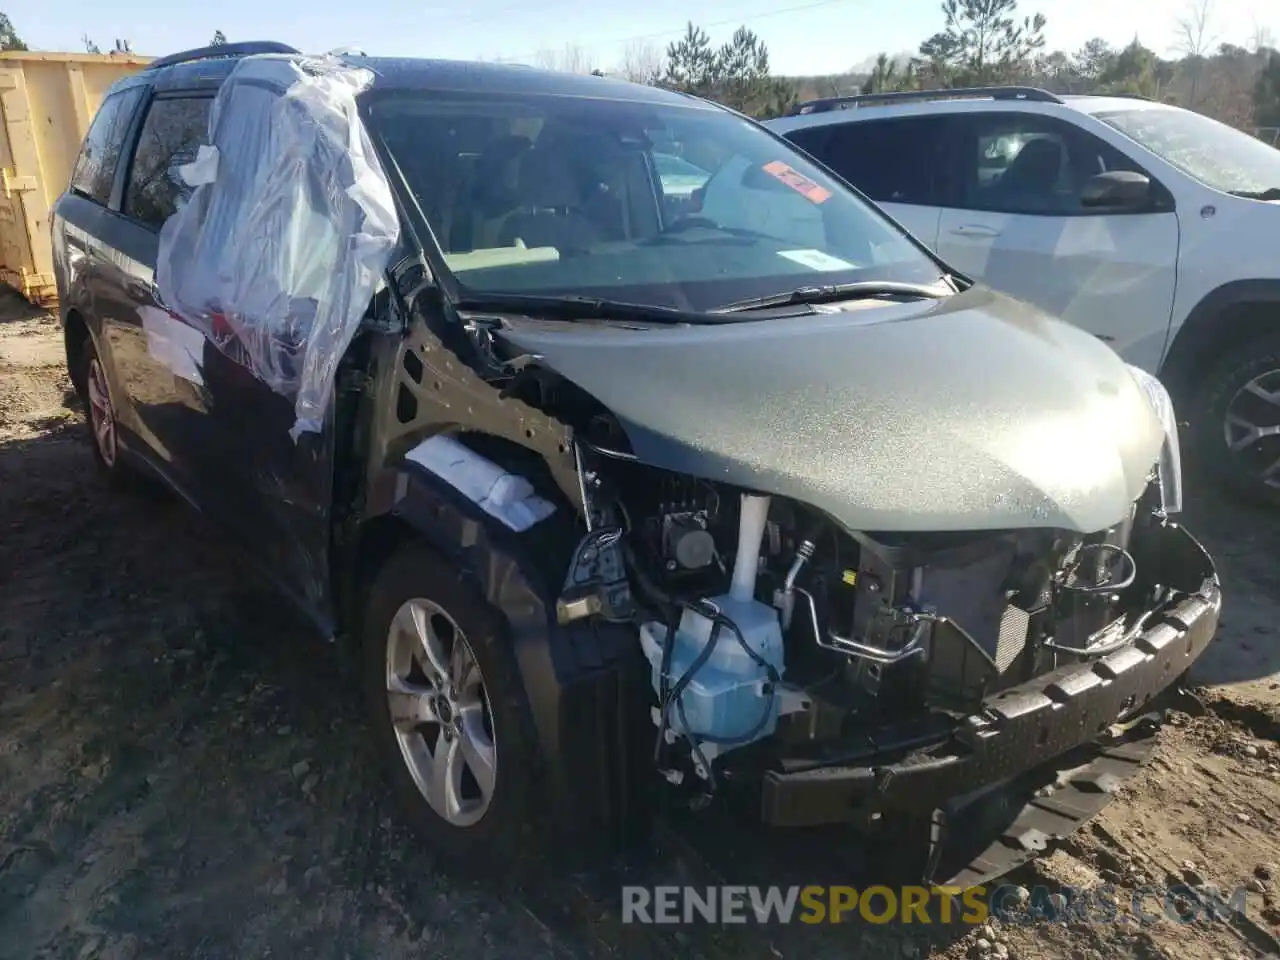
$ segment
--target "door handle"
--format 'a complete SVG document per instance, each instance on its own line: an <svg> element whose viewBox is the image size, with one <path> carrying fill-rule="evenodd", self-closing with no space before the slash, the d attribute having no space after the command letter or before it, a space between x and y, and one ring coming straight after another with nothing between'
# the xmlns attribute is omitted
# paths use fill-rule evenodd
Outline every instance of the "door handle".
<svg viewBox="0 0 1280 960"><path fill-rule="evenodd" d="M981 238L994 238L999 236L1001 231L996 228L984 225L976 224L967 224L952 228L950 232L954 235Z"/></svg>

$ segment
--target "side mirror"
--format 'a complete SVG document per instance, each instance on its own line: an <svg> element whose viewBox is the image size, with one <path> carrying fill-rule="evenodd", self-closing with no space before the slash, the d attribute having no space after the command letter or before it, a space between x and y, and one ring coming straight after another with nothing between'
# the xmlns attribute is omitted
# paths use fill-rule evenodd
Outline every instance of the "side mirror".
<svg viewBox="0 0 1280 960"><path fill-rule="evenodd" d="M1140 209L1147 206L1151 199L1151 183L1148 177L1140 173L1129 171L1111 171L1091 177L1084 185L1081 195L1081 203L1083 207L1092 209L1105 208L1128 210Z"/></svg>

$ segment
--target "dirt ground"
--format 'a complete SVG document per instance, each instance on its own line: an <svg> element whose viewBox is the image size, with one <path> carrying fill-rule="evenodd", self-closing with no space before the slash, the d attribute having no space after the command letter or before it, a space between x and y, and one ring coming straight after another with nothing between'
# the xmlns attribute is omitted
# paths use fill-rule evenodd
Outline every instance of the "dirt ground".
<svg viewBox="0 0 1280 960"><path fill-rule="evenodd" d="M786 958L855 957L1179 958L1211 960L1279 954L1280 782L1280 517L1198 498L1185 521L1208 543L1220 565L1226 596L1223 629L1198 670L1197 699L1162 732L1156 756L1100 817L1063 848L1009 878L1023 887L1116 884L1122 905L1143 885L1182 881L1250 888L1243 920L1187 923L1065 920L973 927L849 925L766 929L623 927L612 899L572 877L521 888L463 880L447 872L396 823L371 766L357 707L324 648L269 595L245 580L238 559L202 521L174 502L110 493L95 472L80 413L69 391L56 322L11 295L0 294L0 959L262 957L683 957ZM662 838L630 877L672 883L706 875L680 844Z"/></svg>

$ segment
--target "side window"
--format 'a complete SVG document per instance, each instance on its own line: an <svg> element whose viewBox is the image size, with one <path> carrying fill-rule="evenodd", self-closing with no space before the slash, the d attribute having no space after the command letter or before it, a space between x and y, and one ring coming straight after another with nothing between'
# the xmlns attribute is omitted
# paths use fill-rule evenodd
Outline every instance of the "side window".
<svg viewBox="0 0 1280 960"><path fill-rule="evenodd" d="M1139 170L1126 156L1080 128L1051 118L1029 114L969 114L958 117L958 206L967 209L1031 215L1066 216L1087 214L1079 201L1085 181L1100 173L1117 170Z"/></svg>
<svg viewBox="0 0 1280 960"><path fill-rule="evenodd" d="M659 181L662 198L664 221L668 223L697 212L701 197L698 193L711 179L712 171L707 170L685 159L677 153L654 150L651 155L654 168Z"/></svg>
<svg viewBox="0 0 1280 960"><path fill-rule="evenodd" d="M945 119L933 117L920 117L843 123L791 133L792 141L825 164L876 202L927 205L936 204L941 180Z"/></svg>
<svg viewBox="0 0 1280 960"><path fill-rule="evenodd" d="M124 211L127 216L157 228L189 198L192 190L178 175L177 167L193 160L200 144L208 142L208 116L213 101L209 98L158 99L151 104L139 136L125 192Z"/></svg>
<svg viewBox="0 0 1280 960"><path fill-rule="evenodd" d="M112 186L128 129L136 106L142 94L142 89L135 88L108 96L101 105L91 124L72 173L70 184L72 190L105 205L109 202Z"/></svg>
<svg viewBox="0 0 1280 960"><path fill-rule="evenodd" d="M824 148L830 127L822 124L822 126L804 127L788 131L784 134L785 138L807 153L816 158L821 158L824 154Z"/></svg>

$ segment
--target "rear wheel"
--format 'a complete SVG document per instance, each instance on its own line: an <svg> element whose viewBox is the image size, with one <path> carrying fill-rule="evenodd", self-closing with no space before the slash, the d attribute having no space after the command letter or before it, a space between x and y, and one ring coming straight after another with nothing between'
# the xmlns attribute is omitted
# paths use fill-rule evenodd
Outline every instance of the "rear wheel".
<svg viewBox="0 0 1280 960"><path fill-rule="evenodd" d="M1255 501L1280 505L1280 334L1243 343L1224 354L1208 370L1191 406L1193 441L1197 464L1205 475L1236 495Z"/></svg>
<svg viewBox="0 0 1280 960"><path fill-rule="evenodd" d="M118 447L114 407L112 403L106 377L100 360L91 344L89 348L91 353L85 377L88 419L95 455L101 466L110 471L116 468L118 456Z"/></svg>
<svg viewBox="0 0 1280 960"><path fill-rule="evenodd" d="M136 490L141 488L140 475L130 466L122 455L116 405L112 397L107 370L92 338L86 333L81 347L75 354L80 368L73 371L73 381L77 387L85 408L86 422L94 458L99 468L113 484L122 489Z"/></svg>
<svg viewBox="0 0 1280 960"><path fill-rule="evenodd" d="M463 864L493 863L529 849L537 838L532 811L535 753L523 686L506 638L504 618L481 598L474 586L425 547L413 546L394 556L376 577L366 608L363 636L363 686L377 747L398 800L413 825L436 849Z"/></svg>

